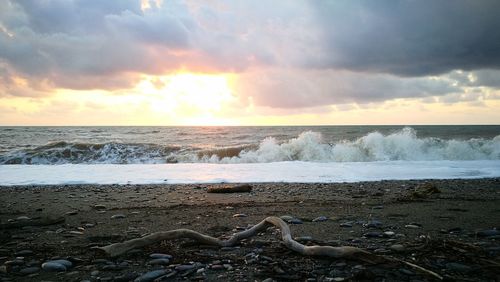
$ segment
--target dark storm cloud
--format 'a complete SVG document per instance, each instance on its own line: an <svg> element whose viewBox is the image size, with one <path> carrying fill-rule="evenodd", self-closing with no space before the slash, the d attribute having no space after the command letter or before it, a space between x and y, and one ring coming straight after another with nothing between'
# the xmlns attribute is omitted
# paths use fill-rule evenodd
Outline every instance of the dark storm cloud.
<svg viewBox="0 0 500 282"><path fill-rule="evenodd" d="M481 0L475 1L465 0L447 1L421 0L391 1L387 0L375 1L317 1L313 2L325 39L323 59L310 64L323 67L342 68L358 71L383 72L404 76L418 76L442 74L456 69L469 70L488 68L499 69L500 65L500 1L494 0Z"/></svg>

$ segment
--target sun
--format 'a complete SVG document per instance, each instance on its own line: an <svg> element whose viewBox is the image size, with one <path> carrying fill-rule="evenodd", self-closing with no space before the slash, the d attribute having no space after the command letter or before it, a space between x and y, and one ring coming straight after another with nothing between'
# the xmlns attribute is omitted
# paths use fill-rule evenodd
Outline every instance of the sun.
<svg viewBox="0 0 500 282"><path fill-rule="evenodd" d="M191 125L212 125L227 124L229 123L220 117L224 111L235 98L230 87L232 76L228 74L177 73L177 74L158 76L145 76L136 87L137 91L141 92L148 99L151 109L158 113L168 114L175 117L178 124Z"/></svg>

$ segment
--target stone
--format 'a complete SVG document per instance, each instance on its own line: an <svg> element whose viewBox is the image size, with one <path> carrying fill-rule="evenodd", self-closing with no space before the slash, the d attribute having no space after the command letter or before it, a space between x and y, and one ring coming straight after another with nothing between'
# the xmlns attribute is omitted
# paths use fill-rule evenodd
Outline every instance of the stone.
<svg viewBox="0 0 500 282"><path fill-rule="evenodd" d="M163 270L156 270L148 272L138 277L133 281L135 282L149 282L154 280L168 273L167 271L162 269Z"/></svg>
<svg viewBox="0 0 500 282"><path fill-rule="evenodd" d="M396 244L392 245L388 248L391 250L395 252L401 252L405 251L405 247L403 245L399 244Z"/></svg>
<svg viewBox="0 0 500 282"><path fill-rule="evenodd" d="M179 265L175 267L175 270L180 271L190 270L195 268L195 265Z"/></svg>
<svg viewBox="0 0 500 282"><path fill-rule="evenodd" d="M170 262L170 260L165 258L157 258L159 259L155 259L148 261L148 263L146 264L153 265L168 265Z"/></svg>
<svg viewBox="0 0 500 282"><path fill-rule="evenodd" d="M379 238L383 237L383 233L379 232L367 232L369 233L365 233L364 236L368 238Z"/></svg>
<svg viewBox="0 0 500 282"><path fill-rule="evenodd" d="M93 208L97 210L102 210L106 209L106 206L98 204L99 205L94 205Z"/></svg>
<svg viewBox="0 0 500 282"><path fill-rule="evenodd" d="M487 237L498 236L500 235L500 231L495 229L490 229L492 230L483 230L476 233L476 236L481 237Z"/></svg>
<svg viewBox="0 0 500 282"><path fill-rule="evenodd" d="M370 221L365 224L364 223L364 227L369 228L379 228L383 226L381 225L383 225L381 221L376 220L372 220Z"/></svg>
<svg viewBox="0 0 500 282"><path fill-rule="evenodd" d="M20 274L24 275L28 275L36 273L40 271L40 268L38 267L27 267L29 268L24 268L19 271Z"/></svg>
<svg viewBox="0 0 500 282"><path fill-rule="evenodd" d="M470 272L472 269L471 267L463 264L451 262L445 265L447 269L451 270L452 271L464 273Z"/></svg>
<svg viewBox="0 0 500 282"><path fill-rule="evenodd" d="M29 256L33 254L33 251L29 250L22 250L17 252L16 251L15 256Z"/></svg>
<svg viewBox="0 0 500 282"><path fill-rule="evenodd" d="M320 216L312 220L314 222L323 222L328 220L328 218L324 216Z"/></svg>
<svg viewBox="0 0 500 282"><path fill-rule="evenodd" d="M116 215L112 215L111 218L112 219L122 219L127 217L123 214L114 214Z"/></svg>
<svg viewBox="0 0 500 282"><path fill-rule="evenodd" d="M342 224L341 222L340 227L349 228L350 228L354 225L350 222L345 222L343 223Z"/></svg>
<svg viewBox="0 0 500 282"><path fill-rule="evenodd" d="M65 271L68 269L63 264L52 262L47 262L42 264L42 269L45 271L56 272L60 272Z"/></svg>
<svg viewBox="0 0 500 282"><path fill-rule="evenodd" d="M248 217L248 215L241 213L237 213L239 214L235 214L232 216L236 218L243 217Z"/></svg>
<svg viewBox="0 0 500 282"><path fill-rule="evenodd" d="M168 254L158 253L154 253L149 255L149 257L152 259L169 259L169 260L173 258L172 256Z"/></svg>

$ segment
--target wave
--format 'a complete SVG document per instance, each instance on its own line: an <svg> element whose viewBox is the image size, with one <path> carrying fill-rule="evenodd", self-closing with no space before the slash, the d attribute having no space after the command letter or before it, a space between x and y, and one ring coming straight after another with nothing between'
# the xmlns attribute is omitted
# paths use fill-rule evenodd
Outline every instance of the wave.
<svg viewBox="0 0 500 282"><path fill-rule="evenodd" d="M245 144L234 146L210 148L184 147L180 146L137 143L119 143L113 142L100 144L69 142L64 141L51 143L31 149L24 149L0 153L0 164L62 164L73 163L96 164L123 164L195 162L210 163L259 163L289 161L328 162L360 162L383 161L418 161L441 160L500 160L500 135L490 139L477 138L465 140L430 138L418 138L415 130L409 127L393 133L385 135L378 132L373 132L354 140L346 140L333 143L325 142L320 133L309 131L301 133L298 137L281 142L272 137L265 138L258 144Z"/></svg>
<svg viewBox="0 0 500 282"><path fill-rule="evenodd" d="M120 164L161 163L169 162L168 156L181 148L177 146L162 146L154 144L144 144L108 143L97 144L89 143L79 143L62 141L51 143L31 149L24 149L0 155L0 164L56 164L79 163L92 164L109 163Z"/></svg>
<svg viewBox="0 0 500 282"><path fill-rule="evenodd" d="M333 144L325 143L320 133L309 131L302 133L297 137L280 144L275 138L269 137L264 139L256 150L244 150L237 156L220 158L214 155L210 158L203 158L199 160L203 162L226 163L251 163L293 161L345 162L395 161L397 160L406 161L455 160L500 160L500 134L490 140L480 138L465 140L446 140L438 138L418 138L415 130L407 127L395 133L384 135L378 132L373 132L353 141L343 141Z"/></svg>

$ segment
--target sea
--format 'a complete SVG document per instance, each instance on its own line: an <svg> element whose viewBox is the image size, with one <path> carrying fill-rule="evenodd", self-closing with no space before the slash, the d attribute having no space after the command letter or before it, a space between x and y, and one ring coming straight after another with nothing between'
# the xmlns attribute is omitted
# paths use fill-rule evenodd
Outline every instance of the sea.
<svg viewBox="0 0 500 282"><path fill-rule="evenodd" d="M389 180L477 178L500 177L500 125L471 125L399 126L216 126L184 127L159 126L123 127L0 127L0 186L29 185L110 184L236 183L255 182L293 182L316 183L370 181Z"/></svg>

